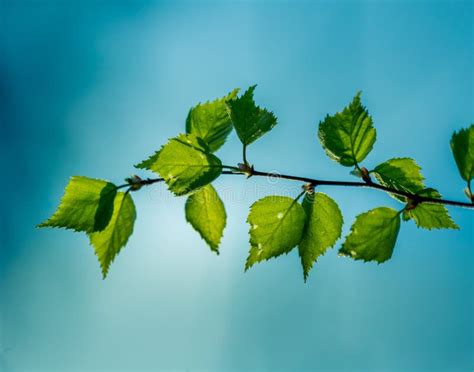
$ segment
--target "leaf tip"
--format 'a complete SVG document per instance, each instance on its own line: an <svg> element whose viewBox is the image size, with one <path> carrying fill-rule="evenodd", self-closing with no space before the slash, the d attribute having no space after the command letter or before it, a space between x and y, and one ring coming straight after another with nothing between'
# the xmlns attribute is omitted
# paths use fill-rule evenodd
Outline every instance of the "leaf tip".
<svg viewBox="0 0 474 372"><path fill-rule="evenodd" d="M244 273L246 273L253 265L254 264L248 261L250 260L247 260L244 267Z"/></svg>

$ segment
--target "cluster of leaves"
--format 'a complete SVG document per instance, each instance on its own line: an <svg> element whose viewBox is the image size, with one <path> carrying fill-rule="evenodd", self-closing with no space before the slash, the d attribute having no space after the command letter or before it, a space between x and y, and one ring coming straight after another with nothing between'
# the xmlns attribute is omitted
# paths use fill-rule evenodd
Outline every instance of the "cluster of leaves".
<svg viewBox="0 0 474 372"><path fill-rule="evenodd" d="M79 176L71 177L60 204L55 213L38 227L53 227L71 229L78 232L85 232L88 236L98 257L104 278L107 274L110 264L123 246L125 246L133 230L136 213L134 203L129 192L118 192L117 186L106 181Z"/></svg>
<svg viewBox="0 0 474 372"><path fill-rule="evenodd" d="M237 89L217 100L200 104L190 109L186 121L186 132L171 139L158 151L135 167L157 173L175 196L187 196L185 207L186 219L207 243L212 251L219 253L219 246L226 224L226 213L224 205L212 183L225 171L253 175L255 169L246 161L246 148L269 131L278 123L273 113L256 105L254 99L255 86L251 86L239 97ZM379 185L388 190L390 195L404 205L400 210L384 207L375 208L358 216L338 253L357 260L383 262L391 258L402 220L414 220L417 226L425 229L458 228L443 204L426 202L424 198L438 199L442 197L437 190L425 186L420 166L411 158L392 158L369 170L361 165L376 141L376 133L371 116L361 102L361 96L359 92L342 111L325 117L319 124L318 133L319 140L329 157L344 166L353 168L351 174L361 178L369 185ZM250 249L245 266L246 270L258 262L285 254L298 247L305 280L317 259L336 243L341 236L343 217L337 203L325 193L315 192L313 184L307 184L296 198L280 196L267 196L257 201L251 206L247 221L249 225ZM126 179L127 184L118 186L106 181L82 177L72 177L59 206L54 214L39 226L64 228L86 232L98 258L105 278L111 263L132 234L136 213L130 193L151 182L134 176ZM474 124L452 135L451 148L462 178L467 182L466 195L474 203L470 185L474 172ZM223 165L214 152L220 149L234 128L243 146L244 162L237 167ZM127 192L119 192L120 188L127 188Z"/></svg>

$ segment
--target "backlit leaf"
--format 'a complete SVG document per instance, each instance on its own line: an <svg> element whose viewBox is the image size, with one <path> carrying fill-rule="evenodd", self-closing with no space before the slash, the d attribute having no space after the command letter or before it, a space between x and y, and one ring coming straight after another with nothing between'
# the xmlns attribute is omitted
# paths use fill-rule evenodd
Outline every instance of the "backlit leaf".
<svg viewBox="0 0 474 372"><path fill-rule="evenodd" d="M242 96L228 102L227 104L229 108L232 122L239 138L244 145L247 145L253 142L272 129L277 124L277 120L273 113L257 106L254 101L253 95L256 85L249 88Z"/></svg>
<svg viewBox="0 0 474 372"><path fill-rule="evenodd" d="M399 191L414 193L418 192L424 188L424 178L421 173L421 169L412 158L395 158L378 165L373 172L378 181L383 185ZM393 195L395 197L400 200L405 201L404 197Z"/></svg>
<svg viewBox="0 0 474 372"><path fill-rule="evenodd" d="M233 126L231 121L226 102L234 99L237 95L239 89L235 89L226 96L210 102L199 104L191 109L188 114L186 121L186 133L192 133L203 139L208 145L211 151L214 152L218 150L225 142L227 137L232 130Z"/></svg>
<svg viewBox="0 0 474 372"><path fill-rule="evenodd" d="M391 258L400 227L400 220L399 213L394 209L383 207L379 207L357 216L350 233L343 244L339 252L342 255L351 257L356 260L373 261L380 263L384 262Z"/></svg>
<svg viewBox="0 0 474 372"><path fill-rule="evenodd" d="M464 180L469 181L474 178L474 124L471 124L470 128L462 129L458 132L454 132L450 143L453 154L461 176Z"/></svg>
<svg viewBox="0 0 474 372"><path fill-rule="evenodd" d="M221 161L216 156L212 154L206 142L193 134L182 134L177 137L173 138L157 152L148 159L137 165L136 167L151 170L159 174L167 183L170 190L177 195L184 195L210 183L214 180L221 174L222 166Z"/></svg>
<svg viewBox="0 0 474 372"><path fill-rule="evenodd" d="M89 235L91 245L93 246L98 257L104 278L106 277L110 265L123 246L125 246L130 236L133 232L134 223L136 216L135 206L129 193L118 192L115 198L114 203L113 215L107 227L103 231L91 233Z"/></svg>
<svg viewBox="0 0 474 372"><path fill-rule="evenodd" d="M448 211L444 205L425 202L422 202L413 209L407 211L405 210L403 215L405 220L412 218L418 227L430 230L433 229L459 229L458 225L453 221ZM436 189L428 188L417 193L417 195L426 197L437 198L441 198L440 194Z"/></svg>
<svg viewBox="0 0 474 372"><path fill-rule="evenodd" d="M114 199L117 191L115 185L106 181L102 180L79 176L73 176L70 180L66 188L60 204L54 214L47 220L37 227L57 227L71 229L78 231L90 232L103 230L107 225L112 215Z"/></svg>
<svg viewBox="0 0 474 372"><path fill-rule="evenodd" d="M304 199L302 205L307 217L307 220L302 239L299 245L299 253L303 269L305 282L314 263L319 257L325 253L327 249L333 246L340 236L343 223L343 217L336 202L324 193L316 193L314 194L307 194Z"/></svg>
<svg viewBox="0 0 474 372"><path fill-rule="evenodd" d="M251 206L249 215L247 221L250 225L250 243L251 247L246 264L246 270L255 263L287 253L301 241L306 218L305 212L300 204L292 198L280 196L267 196L257 201Z"/></svg>
<svg viewBox="0 0 474 372"><path fill-rule="evenodd" d="M189 196L186 202L185 209L186 219L208 244L212 250L218 253L218 248L226 223L226 211L223 203L216 191L212 185L207 185Z"/></svg>
<svg viewBox="0 0 474 372"><path fill-rule="evenodd" d="M332 116L327 116L319 125L318 135L322 145L329 157L345 166L353 166L361 162L368 154L371 150L376 139L376 131L372 124L372 119L365 107L361 105L360 92L358 92L351 103L341 111Z"/></svg>

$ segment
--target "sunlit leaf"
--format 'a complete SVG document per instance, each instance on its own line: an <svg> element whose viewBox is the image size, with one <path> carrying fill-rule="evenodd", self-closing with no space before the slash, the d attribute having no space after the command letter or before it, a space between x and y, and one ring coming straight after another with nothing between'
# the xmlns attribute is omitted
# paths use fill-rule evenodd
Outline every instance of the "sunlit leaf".
<svg viewBox="0 0 474 372"><path fill-rule="evenodd" d="M230 111L231 120L239 138L244 145L247 145L253 142L272 129L277 124L277 120L273 113L257 106L254 101L253 95L256 85L249 88L242 96L230 101L227 103Z"/></svg>
<svg viewBox="0 0 474 372"><path fill-rule="evenodd" d="M151 170L159 174L165 181L171 191L177 195L184 195L210 183L220 175L222 170L222 163L216 156L212 154L206 142L193 134L182 134L177 137L173 138L157 152L148 159L137 165L136 167Z"/></svg>
<svg viewBox="0 0 474 372"><path fill-rule="evenodd" d="M361 105L360 92L358 92L351 103L341 111L332 116L327 116L319 125L318 135L322 145L329 157L345 166L352 166L361 162L368 154L371 150L376 139L376 131L373 127L372 119L365 107Z"/></svg>
<svg viewBox="0 0 474 372"><path fill-rule="evenodd" d="M461 176L464 180L469 181L474 178L474 123L468 128L462 129L458 132L454 132L450 143L453 154Z"/></svg>
<svg viewBox="0 0 474 372"><path fill-rule="evenodd" d="M313 265L319 257L325 253L327 249L333 246L340 236L343 223L343 217L336 202L324 193L316 193L314 194L307 194L302 204L304 210L307 216L307 220L302 239L299 245L299 253L301 260L305 282Z"/></svg>
<svg viewBox="0 0 474 372"><path fill-rule="evenodd" d="M129 238L133 231L134 223L136 216L135 206L129 193L118 192L114 201L113 214L107 227L102 231L89 234L90 241L95 250L95 252L98 257L104 278L106 277L110 265L123 246L125 246Z"/></svg>
<svg viewBox="0 0 474 372"><path fill-rule="evenodd" d="M226 223L226 211L223 203L216 191L212 185L207 185L189 196L186 202L185 209L186 219L208 244L212 250L218 253L218 248Z"/></svg>
<svg viewBox="0 0 474 372"><path fill-rule="evenodd" d="M373 261L380 263L384 262L391 258L400 227L400 221L399 212L393 209L384 207L380 207L371 210L358 216L351 228L351 232L347 237L339 252L342 255L351 257L356 260Z"/></svg>
<svg viewBox="0 0 474 372"><path fill-rule="evenodd" d="M378 165L373 172L378 181L385 186L400 191L412 193L416 193L424 188L424 178L421 173L421 169L413 159L407 158L394 158ZM405 198L397 195L391 195L400 200L405 201Z"/></svg>
<svg viewBox="0 0 474 372"><path fill-rule="evenodd" d="M433 229L459 229L458 225L453 221L448 211L444 205L425 202L422 202L413 209L404 211L404 219L413 219L418 227L430 230ZM441 198L440 194L436 189L428 188L417 193L419 196L435 198Z"/></svg>
<svg viewBox="0 0 474 372"><path fill-rule="evenodd" d="M38 227L56 227L70 229L87 232L100 231L106 227L112 215L114 199L117 191L115 185L106 181L102 180L79 176L73 176L70 180L66 188L60 204L54 214L46 221L38 225Z"/></svg>
<svg viewBox="0 0 474 372"><path fill-rule="evenodd" d="M226 102L236 98L239 89L235 89L226 96L211 102L201 103L190 109L186 121L186 132L194 134L206 141L211 151L214 152L218 150L225 142L227 137L232 130L233 126L230 117Z"/></svg>
<svg viewBox="0 0 474 372"><path fill-rule="evenodd" d="M277 196L267 196L257 201L251 206L249 215L247 221L250 225L250 243L251 247L246 264L246 270L254 264L261 261L287 253L300 243L305 225L306 215L301 205L295 200L289 197Z"/></svg>

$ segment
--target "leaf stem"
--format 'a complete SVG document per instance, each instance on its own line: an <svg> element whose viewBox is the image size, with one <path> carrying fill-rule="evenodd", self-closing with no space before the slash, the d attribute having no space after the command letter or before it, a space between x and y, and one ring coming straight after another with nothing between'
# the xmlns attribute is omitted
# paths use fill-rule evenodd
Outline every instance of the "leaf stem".
<svg viewBox="0 0 474 372"><path fill-rule="evenodd" d="M225 165L222 165L222 169L227 169L235 171L240 173L241 171L238 167Z"/></svg>
<svg viewBox="0 0 474 372"><path fill-rule="evenodd" d="M295 202L299 202L298 201L302 196L306 194L306 192L308 191L304 190L295 198Z"/></svg>

